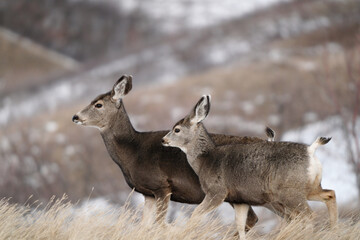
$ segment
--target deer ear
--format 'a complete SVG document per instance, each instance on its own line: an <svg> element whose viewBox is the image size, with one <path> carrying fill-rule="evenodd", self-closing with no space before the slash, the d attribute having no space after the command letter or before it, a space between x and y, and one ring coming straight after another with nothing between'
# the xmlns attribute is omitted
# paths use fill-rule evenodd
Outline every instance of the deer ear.
<svg viewBox="0 0 360 240"><path fill-rule="evenodd" d="M198 102L195 106L190 115L190 120L192 124L198 123L204 120L207 116L209 112L210 108L210 104L211 96L209 95L204 95Z"/></svg>
<svg viewBox="0 0 360 240"><path fill-rule="evenodd" d="M132 76L124 75L114 84L113 89L111 94L113 99L115 100L119 100L127 94L129 93L132 88Z"/></svg>

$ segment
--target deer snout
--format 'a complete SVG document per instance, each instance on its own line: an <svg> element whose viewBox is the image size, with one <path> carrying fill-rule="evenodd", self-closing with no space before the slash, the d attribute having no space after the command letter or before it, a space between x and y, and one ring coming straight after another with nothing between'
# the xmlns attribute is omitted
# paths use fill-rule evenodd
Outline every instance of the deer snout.
<svg viewBox="0 0 360 240"><path fill-rule="evenodd" d="M82 125L83 125L83 120L80 119L79 115L75 114L72 118L72 121L77 124Z"/></svg>
<svg viewBox="0 0 360 240"><path fill-rule="evenodd" d="M169 143L165 137L163 138L162 138L161 142L163 146L169 146Z"/></svg>
<svg viewBox="0 0 360 240"><path fill-rule="evenodd" d="M72 121L75 122L79 120L79 116L78 115L74 115L72 118Z"/></svg>

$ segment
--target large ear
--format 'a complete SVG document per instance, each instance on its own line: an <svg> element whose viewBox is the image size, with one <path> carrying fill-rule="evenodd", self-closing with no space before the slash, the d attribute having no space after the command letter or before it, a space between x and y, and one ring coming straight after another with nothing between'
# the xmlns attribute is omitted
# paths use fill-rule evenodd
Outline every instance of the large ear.
<svg viewBox="0 0 360 240"><path fill-rule="evenodd" d="M190 120L192 124L194 124L200 122L204 120L208 114L210 109L210 104L211 96L209 95L203 95L202 97L195 106L191 113L190 114Z"/></svg>
<svg viewBox="0 0 360 240"><path fill-rule="evenodd" d="M127 94L129 93L132 88L132 76L124 75L114 84L111 95L113 99L117 101L119 100Z"/></svg>

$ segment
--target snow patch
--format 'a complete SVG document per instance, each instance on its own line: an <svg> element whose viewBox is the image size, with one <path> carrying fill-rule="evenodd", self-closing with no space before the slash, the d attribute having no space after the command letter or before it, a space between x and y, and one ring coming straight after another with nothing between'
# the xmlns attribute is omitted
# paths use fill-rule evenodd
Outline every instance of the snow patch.
<svg viewBox="0 0 360 240"><path fill-rule="evenodd" d="M183 29L200 28L209 26L235 18L237 18L243 15L279 2L286 2L290 0L258 0L248 1L226 0L221 1L221 4L217 1L200 0L194 1L183 1L179 0L175 1L164 1L150 0L146 1L136 0L138 4L137 6L143 11L148 14L148 16L159 21L160 23L160 29L165 32L175 32ZM121 0L128 2L131 0ZM182 25L178 23L182 21Z"/></svg>
<svg viewBox="0 0 360 240"><path fill-rule="evenodd" d="M55 132L58 130L58 125L57 123L53 121L50 121L46 123L45 126L45 130L50 133Z"/></svg>
<svg viewBox="0 0 360 240"><path fill-rule="evenodd" d="M253 113L254 113L255 109L255 107L253 103L249 101L244 101L240 103L240 106L243 111L247 114L249 115Z"/></svg>

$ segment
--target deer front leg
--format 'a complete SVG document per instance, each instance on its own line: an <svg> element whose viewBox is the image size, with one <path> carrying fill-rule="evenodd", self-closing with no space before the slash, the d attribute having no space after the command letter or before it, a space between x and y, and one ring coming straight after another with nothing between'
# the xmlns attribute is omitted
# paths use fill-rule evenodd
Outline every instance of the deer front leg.
<svg viewBox="0 0 360 240"><path fill-rule="evenodd" d="M142 224L144 225L153 224L154 220L154 214L156 206L156 201L154 197L150 196L146 196L144 195L145 200L144 205L142 218L141 223Z"/></svg>
<svg viewBox="0 0 360 240"><path fill-rule="evenodd" d="M258 221L258 218L256 214L251 206L249 206L249 208L247 216L245 229L246 233L248 231L255 226L255 225ZM234 208L234 204L232 203L229 204Z"/></svg>
<svg viewBox="0 0 360 240"><path fill-rule="evenodd" d="M245 204L234 204L235 216L235 220L240 239L243 240L245 239L245 230L247 218L249 207L249 205Z"/></svg>
<svg viewBox="0 0 360 240"><path fill-rule="evenodd" d="M171 190L169 189L162 189L155 194L156 206L156 222L160 224L166 224L166 216L169 203L171 195Z"/></svg>

